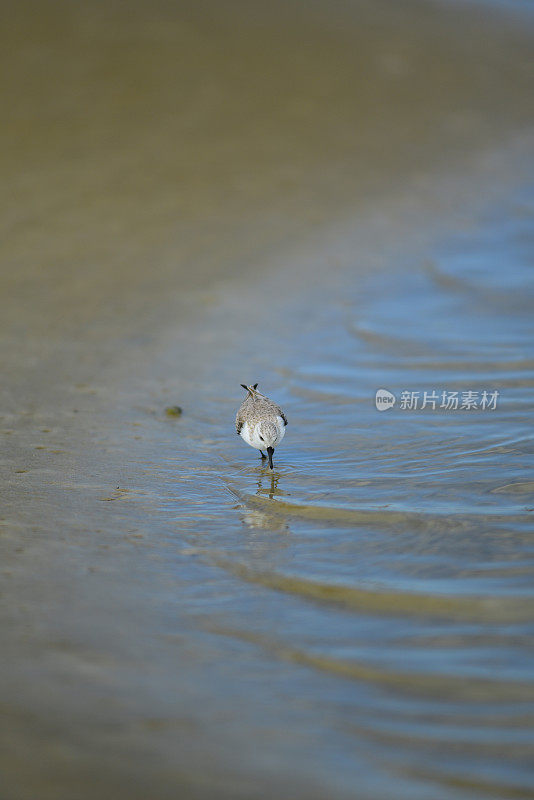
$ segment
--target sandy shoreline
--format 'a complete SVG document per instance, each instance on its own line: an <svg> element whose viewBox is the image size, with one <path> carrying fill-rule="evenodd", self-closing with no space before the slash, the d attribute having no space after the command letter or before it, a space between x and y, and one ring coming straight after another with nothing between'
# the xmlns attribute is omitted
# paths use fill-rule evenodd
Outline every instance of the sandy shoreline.
<svg viewBox="0 0 534 800"><path fill-rule="evenodd" d="M169 313L186 290L205 286L210 279L254 270L254 256L290 238L295 242L406 176L424 176L499 142L529 122L527 57L529 40L519 29L499 27L488 12L464 9L461 29L455 29L456 12L423 3L396 9L395 4L362 4L346 22L316 5L314 14L296 4L264 13L254 4L209 5L138 4L127 17L99 2L80 9L57 1L47 4L20 3L10 13L3 28L10 121L1 131L6 208L2 278L3 328L38 338L80 331L103 341L120 333L121 316L150 331L163 314L162 297L172 297Z"/></svg>
<svg viewBox="0 0 534 800"><path fill-rule="evenodd" d="M282 788L290 775L279 774L254 751L237 758L231 751L243 745L238 732L227 740L202 720L203 692L216 685L217 673L209 663L210 644L199 654L183 629L181 655L187 708L199 708L198 717L181 720L180 735L190 743L190 775L185 744L176 770L164 771L171 762L174 729L149 725L152 706L162 715L175 655L154 639L137 640L160 621L156 599L128 631L130 608L137 607L144 566L125 542L136 528L135 509L119 508L120 483L135 483L136 460L124 462L123 422L115 425L109 409L125 407L124 388L166 369L160 345L182 342L185 364L195 363L195 343L187 338L196 318L225 294L240 291L245 302L261 301L262 270L287 271L286 291L296 292L307 276L321 282L321 263L294 259L354 211L380 218L376 235L389 226L380 198L399 194L399 219L424 218L431 198L453 213L454 189L441 201L432 184L435 177L474 169L473 187L511 178L524 144L499 163L499 147L519 137L530 121L527 59L530 35L476 10L452 11L433 4L361 3L354 18L346 8L290 5L184 3L178 7L162 2L113 7L97 2L79 8L63 2L18 3L2 27L4 70L11 119L0 133L5 217L0 278L4 503L0 522L7 614L3 626L5 661L2 671L7 798L93 797L96 792L116 797L175 797L179 788L192 797L264 797ZM128 664L149 663L160 645L162 668L136 696L139 674ZM314 797L302 774L294 786L294 797ZM333 244L330 256L343 264L347 252ZM201 774L206 751L212 754L212 774ZM223 319L208 334L224 341ZM87 549L86 563L70 548ZM156 394L152 402L158 409L166 399ZM126 676L117 697L117 674ZM122 581L130 569L131 586Z"/></svg>

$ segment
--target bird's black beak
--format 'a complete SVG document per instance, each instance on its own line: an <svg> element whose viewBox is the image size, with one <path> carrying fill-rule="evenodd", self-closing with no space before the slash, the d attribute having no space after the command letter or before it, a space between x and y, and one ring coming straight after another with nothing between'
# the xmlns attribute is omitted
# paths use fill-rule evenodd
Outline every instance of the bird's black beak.
<svg viewBox="0 0 534 800"><path fill-rule="evenodd" d="M272 447L268 447L267 450L269 462L269 465L272 471L273 468L273 462L272 457L274 452L274 448Z"/></svg>

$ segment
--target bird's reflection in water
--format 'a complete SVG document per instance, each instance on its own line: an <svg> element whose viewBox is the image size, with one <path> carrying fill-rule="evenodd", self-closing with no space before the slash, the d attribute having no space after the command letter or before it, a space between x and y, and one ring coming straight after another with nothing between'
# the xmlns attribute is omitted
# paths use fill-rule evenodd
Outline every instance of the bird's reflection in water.
<svg viewBox="0 0 534 800"><path fill-rule="evenodd" d="M263 495L268 494L269 499L272 500L276 494L282 494L277 489L280 476L270 470L267 475L265 475L266 469L260 475L257 484L258 488L256 494L259 495ZM264 479L266 484L270 483L267 490L262 487Z"/></svg>
<svg viewBox="0 0 534 800"><path fill-rule="evenodd" d="M271 512L267 505L265 508L261 508L248 509L243 518L244 523L250 528L277 531L289 531L289 526L284 518L281 514L275 513L276 509ZM267 496L272 502L277 495L284 494L278 487L280 475L263 469L258 478L256 495L262 497Z"/></svg>

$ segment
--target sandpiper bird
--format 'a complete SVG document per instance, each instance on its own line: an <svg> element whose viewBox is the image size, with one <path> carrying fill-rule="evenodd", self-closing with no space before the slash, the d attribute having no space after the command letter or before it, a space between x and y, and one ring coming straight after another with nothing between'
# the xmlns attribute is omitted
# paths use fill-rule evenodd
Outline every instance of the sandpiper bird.
<svg viewBox="0 0 534 800"><path fill-rule="evenodd" d="M257 391L257 383L252 386L241 384L248 394L238 410L236 417L236 431L249 445L260 450L262 460L266 458L263 449L267 450L270 468L273 469L273 463L272 458L274 449L283 439L287 422L285 414L274 402Z"/></svg>

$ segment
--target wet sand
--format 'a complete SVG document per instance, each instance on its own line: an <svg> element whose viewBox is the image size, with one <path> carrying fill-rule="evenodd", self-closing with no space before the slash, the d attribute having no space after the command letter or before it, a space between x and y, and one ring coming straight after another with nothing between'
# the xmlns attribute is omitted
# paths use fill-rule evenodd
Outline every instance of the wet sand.
<svg viewBox="0 0 534 800"><path fill-rule="evenodd" d="M147 446L145 423L175 434L162 409L177 401L211 426L218 413L209 394L198 394L198 382L241 381L240 365L224 363L228 350L253 322L256 303L277 347L308 325L306 310L290 300L315 281L318 293L351 263L356 282L383 265L396 250L421 253L433 227L471 223L474 206L519 176L532 116L529 63L531 32L513 16L485 7L417 3L299 4L219 3L85 4L23 2L3 11L1 59L7 121L0 132L4 203L0 281L3 505L0 513L3 587L2 758L6 798L165 797L265 797L290 789L293 797L353 797L347 767L335 775L335 721L320 727L304 696L318 689L303 673L303 703L283 709L276 698L288 676L255 662L243 646L219 643L215 610L234 590L214 567L198 566L182 538L191 520L220 515L221 536L234 529L224 510L203 508L214 476L187 484L187 470L213 458L212 430L177 444L176 481L168 497L151 495L161 453ZM392 785L377 770L362 789L371 797L386 796ZM248 368L270 370L269 353L253 359L245 350ZM275 315L266 316L264 304L285 295ZM267 517L267 528L280 532L287 524ZM252 522L265 530L265 518L252 509ZM415 783L406 783L403 796L416 797Z"/></svg>
<svg viewBox="0 0 534 800"><path fill-rule="evenodd" d="M30 338L85 329L103 343L129 329L127 318L151 331L163 313L174 314L180 295L215 278L254 270L257 257L289 239L297 241L407 177L423 185L441 168L449 172L529 124L529 36L484 9L450 8L424 3L359 3L353 8L340 4L270 4L268 11L258 3L120 4L21 3L5 12L3 24L4 95L9 114L2 131L4 216L2 289L4 327L20 325Z"/></svg>

